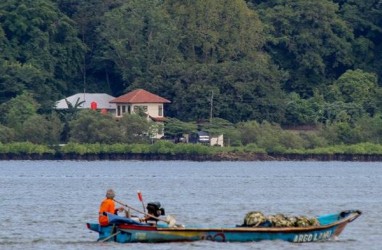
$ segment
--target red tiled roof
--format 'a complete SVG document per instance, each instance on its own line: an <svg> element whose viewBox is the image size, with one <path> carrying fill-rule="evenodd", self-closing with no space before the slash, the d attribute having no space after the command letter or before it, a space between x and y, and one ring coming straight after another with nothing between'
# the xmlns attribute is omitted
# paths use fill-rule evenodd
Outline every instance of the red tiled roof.
<svg viewBox="0 0 382 250"><path fill-rule="evenodd" d="M156 122L162 122L166 121L166 118L164 117L154 117L150 116L150 120L151 119Z"/></svg>
<svg viewBox="0 0 382 250"><path fill-rule="evenodd" d="M154 94L142 89L137 89L116 98L110 101L110 103L170 103L170 101L164 98Z"/></svg>

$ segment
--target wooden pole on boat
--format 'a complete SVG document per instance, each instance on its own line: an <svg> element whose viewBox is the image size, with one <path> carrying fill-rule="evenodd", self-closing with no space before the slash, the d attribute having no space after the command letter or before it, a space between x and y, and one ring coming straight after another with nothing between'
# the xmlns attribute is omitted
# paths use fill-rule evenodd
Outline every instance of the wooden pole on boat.
<svg viewBox="0 0 382 250"><path fill-rule="evenodd" d="M143 210L145 214L146 212L146 211L142 196L142 193L139 191L137 191L138 198L142 204Z"/></svg>
<svg viewBox="0 0 382 250"><path fill-rule="evenodd" d="M152 215L145 212L143 212L133 207L123 203L117 200L113 199L115 202L130 209L134 211L142 214L149 217L153 218L153 219L165 222L169 224L169 226L172 225L174 225L178 227L185 227L182 225L175 224L175 220L176 219L172 218L174 221L168 220L163 219Z"/></svg>
<svg viewBox="0 0 382 250"><path fill-rule="evenodd" d="M115 202L119 204L128 208L129 208L134 211L150 217L154 219L160 220L166 222L167 222L167 221L158 217L156 217L152 215L142 211L131 206L123 203L117 200L113 199Z"/></svg>

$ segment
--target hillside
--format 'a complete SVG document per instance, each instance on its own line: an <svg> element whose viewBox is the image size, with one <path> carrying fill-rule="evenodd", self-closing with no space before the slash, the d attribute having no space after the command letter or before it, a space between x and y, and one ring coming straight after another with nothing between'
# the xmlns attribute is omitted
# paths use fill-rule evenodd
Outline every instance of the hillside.
<svg viewBox="0 0 382 250"><path fill-rule="evenodd" d="M213 118L220 119L232 124L255 121L260 124L266 122L283 126L313 125L321 127L334 126L340 138L332 143L350 143L373 140L381 135L376 124L380 124L381 103L382 45L382 4L376 1L324 0L309 1L301 0L272 1L252 0L195 1L161 0L95 0L83 1L61 0L5 0L0 3L0 110L3 114L0 118L1 130L18 130L31 114L51 116L53 104L58 100L77 93L105 93L118 96L132 89L142 88L170 100L171 104L165 106L165 115L186 122L194 122ZM23 107L23 115L15 115L13 106ZM371 135L364 135L364 130L371 131Z"/></svg>

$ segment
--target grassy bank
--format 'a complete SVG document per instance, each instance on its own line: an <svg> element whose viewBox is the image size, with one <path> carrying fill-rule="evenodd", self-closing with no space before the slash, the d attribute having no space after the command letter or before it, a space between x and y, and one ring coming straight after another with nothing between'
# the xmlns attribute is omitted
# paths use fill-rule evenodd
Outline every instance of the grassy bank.
<svg viewBox="0 0 382 250"><path fill-rule="evenodd" d="M254 145L248 145L244 147L211 147L198 144L175 144L170 142L162 141L154 144L79 144L72 143L64 145L53 145L55 146L33 144L28 142L4 144L0 144L0 159L5 160L29 159L64 160L167 160L191 160L204 161L208 160L217 161L227 160L236 161L241 160L245 161L262 160L324 160L367 161L382 161L382 144L363 143L351 145L339 145L321 148L294 150L282 149L269 152Z"/></svg>

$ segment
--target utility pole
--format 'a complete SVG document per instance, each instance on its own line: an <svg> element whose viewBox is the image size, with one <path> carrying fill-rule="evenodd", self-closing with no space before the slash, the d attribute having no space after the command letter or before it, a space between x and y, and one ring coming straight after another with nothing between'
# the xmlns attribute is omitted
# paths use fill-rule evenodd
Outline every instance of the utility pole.
<svg viewBox="0 0 382 250"><path fill-rule="evenodd" d="M210 125L212 123L213 111L213 91L211 91L210 107Z"/></svg>

